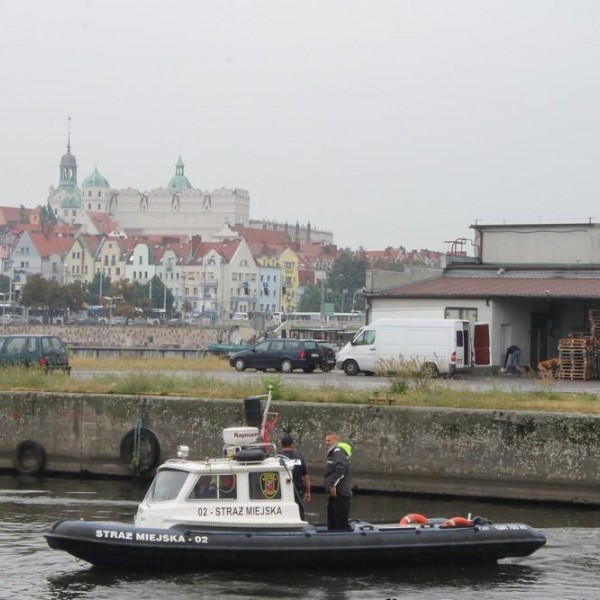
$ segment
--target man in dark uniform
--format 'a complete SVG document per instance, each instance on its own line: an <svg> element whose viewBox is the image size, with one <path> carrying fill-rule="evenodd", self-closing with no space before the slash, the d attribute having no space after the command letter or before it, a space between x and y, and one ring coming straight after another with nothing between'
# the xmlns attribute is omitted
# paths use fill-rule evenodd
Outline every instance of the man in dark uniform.
<svg viewBox="0 0 600 600"><path fill-rule="evenodd" d="M353 451L349 444L341 441L341 437L336 432L331 432L326 435L325 442L327 453L326 467L324 479L324 488L328 495L327 516L328 530L351 530L348 520L350 504L351 490L349 459Z"/></svg>
<svg viewBox="0 0 600 600"><path fill-rule="evenodd" d="M300 517L303 521L305 517L305 503L311 502L311 484L307 466L303 456L299 453L293 450L294 438L287 434L282 437L281 443L282 449L280 453L292 460L294 465L292 473L293 481L295 489L295 497L299 507Z"/></svg>

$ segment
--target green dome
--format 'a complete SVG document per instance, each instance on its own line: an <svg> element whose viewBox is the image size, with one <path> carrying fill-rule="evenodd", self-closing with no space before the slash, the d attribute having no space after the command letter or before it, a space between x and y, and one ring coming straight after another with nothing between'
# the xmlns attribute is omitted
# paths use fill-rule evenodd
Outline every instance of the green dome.
<svg viewBox="0 0 600 600"><path fill-rule="evenodd" d="M193 188L188 179L184 174L184 164L180 156L176 164L176 173L171 179L168 184L167 188L180 191Z"/></svg>
<svg viewBox="0 0 600 600"><path fill-rule="evenodd" d="M82 187L104 187L109 188L110 186L108 182L105 177L100 174L95 166L93 173L85 179L82 183Z"/></svg>
<svg viewBox="0 0 600 600"><path fill-rule="evenodd" d="M81 199L78 193L74 193L64 198L61 203L61 208L81 208Z"/></svg>

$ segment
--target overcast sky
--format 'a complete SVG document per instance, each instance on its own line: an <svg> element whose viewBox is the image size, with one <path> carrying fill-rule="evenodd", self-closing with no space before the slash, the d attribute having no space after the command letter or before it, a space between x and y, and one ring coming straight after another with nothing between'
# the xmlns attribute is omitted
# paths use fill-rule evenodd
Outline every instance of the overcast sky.
<svg viewBox="0 0 600 600"><path fill-rule="evenodd" d="M0 0L0 152L2 205L44 205L50 185L58 185L60 157L66 151L67 119L70 115L72 153L77 157L79 183L97 167L113 188L134 187L141 191L167 186L180 153L192 186L205 190L240 187L250 192L252 218L305 223L332 231L340 247L382 249L387 246L444 250L446 241L471 236L473 222L600 222L600 3L596 0L389 0L212 0Z"/></svg>

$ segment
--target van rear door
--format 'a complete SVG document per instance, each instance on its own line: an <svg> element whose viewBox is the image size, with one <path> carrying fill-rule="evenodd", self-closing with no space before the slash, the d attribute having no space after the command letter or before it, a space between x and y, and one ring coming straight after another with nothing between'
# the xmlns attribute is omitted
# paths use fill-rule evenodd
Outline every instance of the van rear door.
<svg viewBox="0 0 600 600"><path fill-rule="evenodd" d="M474 341L474 364L478 366L487 366L491 364L491 355L490 340L489 323L483 322L475 323L474 328L474 333L473 337Z"/></svg>

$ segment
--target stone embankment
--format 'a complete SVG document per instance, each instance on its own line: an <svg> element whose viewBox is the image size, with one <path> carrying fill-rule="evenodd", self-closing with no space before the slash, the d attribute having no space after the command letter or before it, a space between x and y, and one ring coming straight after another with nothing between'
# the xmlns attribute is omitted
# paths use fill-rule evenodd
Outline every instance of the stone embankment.
<svg viewBox="0 0 600 600"><path fill-rule="evenodd" d="M298 403L274 403L272 409L281 415L276 431L276 442L284 430L294 435L310 466L315 484L319 485L324 462L323 438L328 431L338 430L353 446L352 467L354 485L363 490L450 495L595 504L600 504L600 417L592 415L475 410L410 408L389 406ZM130 457L135 430L141 427L153 433L141 437L140 452L143 466L149 457L162 461L174 456L178 445L188 445L195 460L222 454L221 429L245 423L243 400L226 400L6 392L0 395L0 419L3 435L0 441L0 469L14 469L18 444L27 441L35 442L34 448L42 448L45 455L44 471L49 472L128 476L133 472ZM20 456L20 470L33 469L26 456Z"/></svg>
<svg viewBox="0 0 600 600"><path fill-rule="evenodd" d="M187 326L173 327L169 326L99 325L14 325L10 324L2 326L2 333L9 334L47 334L60 336L68 347L76 347L81 346L94 347L131 348L153 347L157 348L176 347L202 350L210 343L218 341L220 337L227 341L231 334L237 331L237 327L231 329L223 328L219 329L195 326Z"/></svg>

